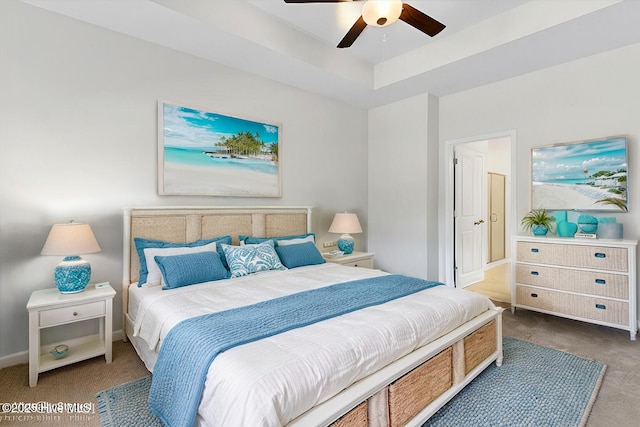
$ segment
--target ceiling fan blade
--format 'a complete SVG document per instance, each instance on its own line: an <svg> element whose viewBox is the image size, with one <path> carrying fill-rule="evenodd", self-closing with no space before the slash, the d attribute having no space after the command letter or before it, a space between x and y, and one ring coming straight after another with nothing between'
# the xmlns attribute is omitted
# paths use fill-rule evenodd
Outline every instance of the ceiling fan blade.
<svg viewBox="0 0 640 427"><path fill-rule="evenodd" d="M325 2L329 3L342 2L350 2L355 0L284 0L285 3L321 3Z"/></svg>
<svg viewBox="0 0 640 427"><path fill-rule="evenodd" d="M337 46L339 48L345 48L350 47L353 43L366 27L367 25L362 16L361 15L357 21L354 24Z"/></svg>
<svg viewBox="0 0 640 427"><path fill-rule="evenodd" d="M432 37L436 35L446 27L445 25L427 15L411 6L403 2L403 8L400 19L419 30Z"/></svg>

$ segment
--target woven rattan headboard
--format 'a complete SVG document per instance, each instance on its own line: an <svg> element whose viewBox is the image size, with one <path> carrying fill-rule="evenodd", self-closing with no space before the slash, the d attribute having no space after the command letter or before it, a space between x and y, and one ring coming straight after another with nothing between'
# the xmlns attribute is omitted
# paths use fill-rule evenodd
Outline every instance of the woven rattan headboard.
<svg viewBox="0 0 640 427"><path fill-rule="evenodd" d="M226 235L231 235L234 244L238 244L238 235L265 237L301 234L311 232L311 208L307 207L156 207L124 209L123 297L124 313L127 314L128 300L128 286L139 279L139 261L133 239L137 237L162 240L180 243Z"/></svg>

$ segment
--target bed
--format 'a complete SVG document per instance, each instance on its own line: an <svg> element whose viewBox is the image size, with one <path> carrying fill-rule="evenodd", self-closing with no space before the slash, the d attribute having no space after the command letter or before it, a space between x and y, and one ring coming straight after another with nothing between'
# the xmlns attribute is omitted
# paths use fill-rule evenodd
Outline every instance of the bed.
<svg viewBox="0 0 640 427"><path fill-rule="evenodd" d="M231 348L218 354L208 368L195 419L197 425L382 426L420 425L492 363L502 364L502 341L501 310L483 296L441 285L341 314L336 317L291 329ZM312 233L312 209L305 207L167 207L126 209L124 213L124 232L123 305L125 338L131 341L140 357L151 372L156 368L163 343L173 341L166 338L191 321L213 315L313 292L327 292L354 284L379 282L380 290L385 290L385 282L396 278L383 271L343 266L335 263L316 263L266 271L163 290L161 286L137 286L140 276L140 258L134 239L150 239L184 244L231 235L231 246L239 245L239 236L250 236L261 247L265 244L262 238L290 236L293 243ZM170 358L165 350L160 367ZM289 253L301 245L285 248Z"/></svg>

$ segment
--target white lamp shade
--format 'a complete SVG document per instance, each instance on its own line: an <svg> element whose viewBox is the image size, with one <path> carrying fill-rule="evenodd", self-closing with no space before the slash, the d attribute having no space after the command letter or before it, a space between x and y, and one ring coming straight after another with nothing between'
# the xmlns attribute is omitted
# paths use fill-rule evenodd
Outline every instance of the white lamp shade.
<svg viewBox="0 0 640 427"><path fill-rule="evenodd" d="M363 5L362 12L362 16L367 25L382 27L389 25L398 20L402 12L402 0L369 0Z"/></svg>
<svg viewBox="0 0 640 427"><path fill-rule="evenodd" d="M82 223L71 222L64 224L54 224L51 229L41 253L43 255L63 255L63 256L84 254L100 252L101 249L89 225Z"/></svg>
<svg viewBox="0 0 640 427"><path fill-rule="evenodd" d="M328 231L331 233L360 233L363 231L359 222L357 215L354 213L348 213L336 213L333 220L331 225Z"/></svg>

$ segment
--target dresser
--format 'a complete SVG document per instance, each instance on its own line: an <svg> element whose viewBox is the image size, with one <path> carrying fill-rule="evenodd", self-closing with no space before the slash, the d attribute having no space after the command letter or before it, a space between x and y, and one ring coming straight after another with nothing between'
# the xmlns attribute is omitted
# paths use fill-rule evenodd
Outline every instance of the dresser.
<svg viewBox="0 0 640 427"><path fill-rule="evenodd" d="M636 253L637 241L518 236L516 240L517 252L517 261L515 267L515 278L512 290L512 310L522 308L621 329L628 330L633 341L636 337L637 325L636 281Z"/></svg>

